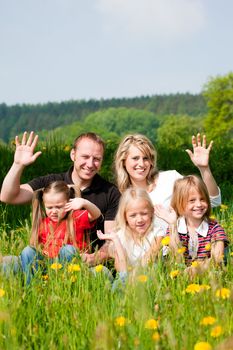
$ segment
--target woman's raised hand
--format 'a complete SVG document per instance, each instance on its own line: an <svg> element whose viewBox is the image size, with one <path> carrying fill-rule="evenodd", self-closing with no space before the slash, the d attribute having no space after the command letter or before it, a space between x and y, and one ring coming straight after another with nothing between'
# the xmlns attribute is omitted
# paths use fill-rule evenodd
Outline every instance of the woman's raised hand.
<svg viewBox="0 0 233 350"><path fill-rule="evenodd" d="M198 167L199 168L204 167L208 167L209 165L209 155L213 144L212 140L207 148L206 137L204 134L202 139L201 141L201 136L199 132L196 136L192 136L192 140L193 152L187 148L186 152L190 155L189 156L194 165Z"/></svg>

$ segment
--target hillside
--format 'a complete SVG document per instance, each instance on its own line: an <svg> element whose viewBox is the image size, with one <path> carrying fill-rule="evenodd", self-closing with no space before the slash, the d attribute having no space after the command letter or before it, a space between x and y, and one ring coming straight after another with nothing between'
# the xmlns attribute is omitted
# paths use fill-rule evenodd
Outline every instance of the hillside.
<svg viewBox="0 0 233 350"><path fill-rule="evenodd" d="M50 102L46 104L28 105L28 104L9 106L5 104L0 104L0 139L7 142L13 138L17 134L21 133L25 130L36 130L37 132L41 130L49 130L83 120L87 116L92 113L102 110L121 107L138 109L147 111L159 116L173 114L186 114L193 117L202 115L207 112L207 107L204 99L202 95L194 95L186 93L187 94L178 94L145 96L130 98L118 98L95 100L87 100L69 101L58 103L54 103Z"/></svg>

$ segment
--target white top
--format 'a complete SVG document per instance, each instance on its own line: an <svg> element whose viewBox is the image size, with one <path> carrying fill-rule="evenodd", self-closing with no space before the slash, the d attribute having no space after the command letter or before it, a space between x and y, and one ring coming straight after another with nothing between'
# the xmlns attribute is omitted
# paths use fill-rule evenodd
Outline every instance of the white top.
<svg viewBox="0 0 233 350"><path fill-rule="evenodd" d="M120 230L116 232L121 244L125 251L127 255L127 258L129 265L134 266L138 264L140 264L140 262L142 258L149 250L151 246L158 234L160 230L162 229L158 228L151 231L142 239L140 243L137 243L132 239L126 237L124 232Z"/></svg>
<svg viewBox="0 0 233 350"><path fill-rule="evenodd" d="M155 187L149 194L152 201L153 205L158 204L160 204L167 208L170 206L171 198L172 197L174 184L177 179L183 178L184 177L175 170L168 170L170 171L165 171L159 172L156 185ZM219 206L221 203L221 193L219 188L219 195L214 197L210 196L211 206L214 207ZM164 234L165 235L168 224L163 220L159 218L156 217L154 222L156 226L163 228Z"/></svg>

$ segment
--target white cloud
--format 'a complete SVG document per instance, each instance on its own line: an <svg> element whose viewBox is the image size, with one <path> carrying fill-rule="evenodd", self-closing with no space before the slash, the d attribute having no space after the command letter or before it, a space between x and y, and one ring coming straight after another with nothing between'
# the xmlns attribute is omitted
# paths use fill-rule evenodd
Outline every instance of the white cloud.
<svg viewBox="0 0 233 350"><path fill-rule="evenodd" d="M175 41L184 39L199 32L204 27L205 21L205 12L203 0L96 0L97 10L103 15L104 24L108 30L122 32L120 33L130 37L144 40L153 38L159 41Z"/></svg>

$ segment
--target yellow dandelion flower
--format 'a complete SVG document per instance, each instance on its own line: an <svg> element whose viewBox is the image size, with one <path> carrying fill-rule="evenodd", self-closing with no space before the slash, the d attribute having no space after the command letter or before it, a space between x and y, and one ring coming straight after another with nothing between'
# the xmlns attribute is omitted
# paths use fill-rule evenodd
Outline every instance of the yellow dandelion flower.
<svg viewBox="0 0 233 350"><path fill-rule="evenodd" d="M157 341L159 341L160 337L159 333L158 332L154 332L152 335L152 340L156 342Z"/></svg>
<svg viewBox="0 0 233 350"><path fill-rule="evenodd" d="M201 286L198 284L191 284L189 285L188 285L186 289L185 288L186 293L195 294L195 293L199 293L201 290Z"/></svg>
<svg viewBox="0 0 233 350"><path fill-rule="evenodd" d="M191 264L192 267L198 267L199 266L199 262L197 261L193 261Z"/></svg>
<svg viewBox="0 0 233 350"><path fill-rule="evenodd" d="M223 334L223 330L221 326L214 326L216 327L212 328L211 332L211 336L215 338L216 338L222 335Z"/></svg>
<svg viewBox="0 0 233 350"><path fill-rule="evenodd" d="M138 277L137 275L137 280L142 283L146 283L148 279L148 276L144 275L139 275Z"/></svg>
<svg viewBox="0 0 233 350"><path fill-rule="evenodd" d="M221 204L220 207L220 211L224 211L228 209L228 206L224 204Z"/></svg>
<svg viewBox="0 0 233 350"><path fill-rule="evenodd" d="M68 151L66 152L70 151L71 147L68 145L67 145L64 147L64 151Z"/></svg>
<svg viewBox="0 0 233 350"><path fill-rule="evenodd" d="M58 263L55 263L51 264L50 268L54 270L60 270L62 268L62 264Z"/></svg>
<svg viewBox="0 0 233 350"><path fill-rule="evenodd" d="M230 294L230 289L226 288L221 288L217 290L215 294L217 298L227 299L229 298L231 293Z"/></svg>
<svg viewBox="0 0 233 350"><path fill-rule="evenodd" d="M207 342L199 342L195 344L194 349L195 350L212 350L212 346Z"/></svg>
<svg viewBox="0 0 233 350"><path fill-rule="evenodd" d="M139 346L140 342L139 338L135 338L134 341L134 345L135 347Z"/></svg>
<svg viewBox="0 0 233 350"><path fill-rule="evenodd" d="M124 327L127 321L125 317L124 316L120 316L115 319L115 324L120 327Z"/></svg>
<svg viewBox="0 0 233 350"><path fill-rule="evenodd" d="M205 325L203 326L212 325L216 322L216 318L215 318L211 316L206 316L208 317L204 317L200 322L200 325Z"/></svg>
<svg viewBox="0 0 233 350"><path fill-rule="evenodd" d="M173 279L177 277L179 275L180 271L178 270L174 270L170 272L170 277Z"/></svg>
<svg viewBox="0 0 233 350"><path fill-rule="evenodd" d="M46 281L50 278L49 277L46 273L46 275L42 275L42 280Z"/></svg>
<svg viewBox="0 0 233 350"><path fill-rule="evenodd" d="M171 237L167 236L163 238L161 242L163 246L168 246L170 242L170 238Z"/></svg>
<svg viewBox="0 0 233 350"><path fill-rule="evenodd" d="M0 288L0 297L2 297L6 294L5 293L4 289Z"/></svg>
<svg viewBox="0 0 233 350"><path fill-rule="evenodd" d="M232 253L231 251L230 256L233 256L233 252Z"/></svg>
<svg viewBox="0 0 233 350"><path fill-rule="evenodd" d="M182 254L186 251L186 247L182 247L177 249L178 254Z"/></svg>
<svg viewBox="0 0 233 350"><path fill-rule="evenodd" d="M158 321L154 319L150 319L145 322L145 327L146 329L150 329L154 330L158 328Z"/></svg>
<svg viewBox="0 0 233 350"><path fill-rule="evenodd" d="M216 220L216 216L212 214L210 217L211 220Z"/></svg>
<svg viewBox="0 0 233 350"><path fill-rule="evenodd" d="M72 275L70 279L72 283L73 283L77 281L77 277L73 275Z"/></svg>
<svg viewBox="0 0 233 350"><path fill-rule="evenodd" d="M68 271L69 273L74 272L79 272L81 269L79 264L69 264L68 267Z"/></svg>
<svg viewBox="0 0 233 350"><path fill-rule="evenodd" d="M206 251L210 251L211 249L211 244L209 243L205 245L205 249Z"/></svg>
<svg viewBox="0 0 233 350"><path fill-rule="evenodd" d="M95 271L98 273L102 271L103 270L103 266L104 265L100 264L96 266L95 267Z"/></svg>

